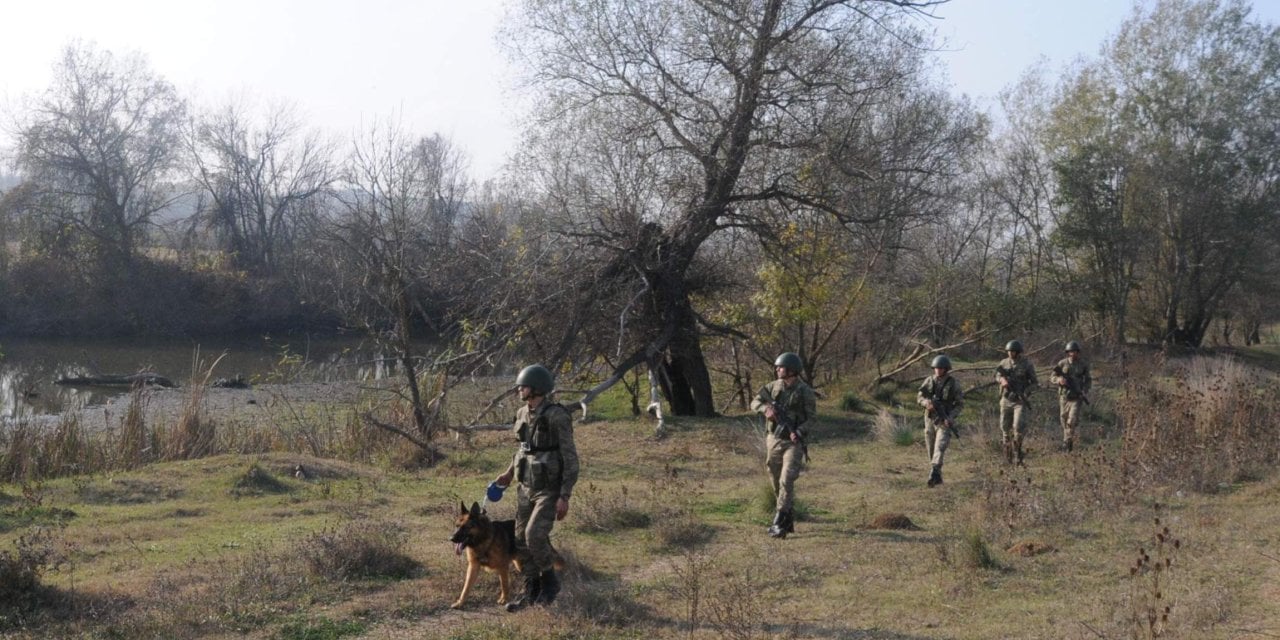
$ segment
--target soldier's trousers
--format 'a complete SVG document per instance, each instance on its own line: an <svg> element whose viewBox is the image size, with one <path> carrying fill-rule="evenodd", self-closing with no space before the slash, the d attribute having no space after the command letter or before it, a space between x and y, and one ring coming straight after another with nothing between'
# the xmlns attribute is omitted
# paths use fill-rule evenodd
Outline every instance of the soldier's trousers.
<svg viewBox="0 0 1280 640"><path fill-rule="evenodd" d="M1000 403L1000 425L1002 433L1003 443L1010 443L1021 444L1027 429L1027 410L1023 403L1001 398Z"/></svg>
<svg viewBox="0 0 1280 640"><path fill-rule="evenodd" d="M518 500L515 518L515 533L517 550L522 555L523 571L541 572L553 568L554 554L549 538L555 522L555 505L559 495L558 491L535 491L521 483L518 488Z"/></svg>
<svg viewBox="0 0 1280 640"><path fill-rule="evenodd" d="M950 430L941 425L935 424L932 419L925 418L925 440L931 464L939 467L943 465L944 457L952 436Z"/></svg>
<svg viewBox="0 0 1280 640"><path fill-rule="evenodd" d="M1064 395L1059 396L1060 402L1060 417L1063 433L1063 442L1073 442L1076 440L1077 430L1079 423L1079 418L1082 407L1083 401L1078 399L1074 400L1070 400Z"/></svg>
<svg viewBox="0 0 1280 640"><path fill-rule="evenodd" d="M766 462L770 475L771 482L776 496L776 510L787 512L791 511L794 499L794 484L801 471L803 464L803 453L800 446L787 439L778 438L770 433L766 442L768 452Z"/></svg>

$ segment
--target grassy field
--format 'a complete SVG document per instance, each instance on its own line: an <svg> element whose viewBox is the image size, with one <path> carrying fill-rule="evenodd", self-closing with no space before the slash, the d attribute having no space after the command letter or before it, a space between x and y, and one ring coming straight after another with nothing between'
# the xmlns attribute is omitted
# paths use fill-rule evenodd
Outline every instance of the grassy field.
<svg viewBox="0 0 1280 640"><path fill-rule="evenodd" d="M0 587L0 638L332 638L871 638L887 640L1025 638L1280 638L1280 477L1258 472L1196 492L1174 480L1131 484L1117 473L1121 447L1113 401L1101 392L1085 419L1085 443L1073 456L1057 452L1056 403L1040 393L1026 467L1007 467L1000 459L990 390L970 397L960 441L952 442L942 487L928 489L920 417L906 390L855 403L827 394L812 439L812 463L798 482L800 520L786 541L766 537L772 499L763 465L763 437L758 423L745 416L670 420L666 436L655 440L651 421L625 416L619 395L592 408L601 415L576 425L584 471L567 520L556 527L555 544L569 559L564 593L554 608L507 614L496 605L497 577L485 573L462 611L448 609L461 587L465 563L448 542L459 501L478 501L513 449L509 434L487 433L441 443L445 459L431 469L402 471L293 454L231 455L150 465L134 471L0 486L0 562L42 569L30 588ZM489 506L494 517L513 517L513 499Z"/></svg>

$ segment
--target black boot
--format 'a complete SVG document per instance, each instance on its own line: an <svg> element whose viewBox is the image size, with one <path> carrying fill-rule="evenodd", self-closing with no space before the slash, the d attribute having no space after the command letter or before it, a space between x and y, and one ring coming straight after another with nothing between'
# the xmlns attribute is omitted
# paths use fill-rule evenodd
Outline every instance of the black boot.
<svg viewBox="0 0 1280 640"><path fill-rule="evenodd" d="M1074 439L1068 439L1065 443L1066 452L1070 453L1073 452L1074 446Z"/></svg>
<svg viewBox="0 0 1280 640"><path fill-rule="evenodd" d="M542 572L540 576L541 588L539 593L533 604L541 606L550 605L554 602L561 588L561 582L554 568Z"/></svg>
<svg viewBox="0 0 1280 640"><path fill-rule="evenodd" d="M1014 461L1014 454L1013 443L1006 441L1003 446L1004 455L1007 463L1012 465Z"/></svg>
<svg viewBox="0 0 1280 640"><path fill-rule="evenodd" d="M1016 462L1018 466L1023 466L1024 452L1021 441L1015 441Z"/></svg>
<svg viewBox="0 0 1280 640"><path fill-rule="evenodd" d="M795 521L793 513L791 511L787 511L785 514L784 530L786 534L794 533L794 525Z"/></svg>
<svg viewBox="0 0 1280 640"><path fill-rule="evenodd" d="M936 464L932 466L931 473L927 482L927 487L933 487L943 483L941 472L941 466Z"/></svg>
<svg viewBox="0 0 1280 640"><path fill-rule="evenodd" d="M506 608L507 612L516 612L534 603L541 596L542 586L541 577L530 569L528 574L524 576L524 592L519 596L513 600L507 603Z"/></svg>
<svg viewBox="0 0 1280 640"><path fill-rule="evenodd" d="M787 513L778 509L776 512L772 523L768 530L768 534L772 537L779 538L784 538L787 534Z"/></svg>

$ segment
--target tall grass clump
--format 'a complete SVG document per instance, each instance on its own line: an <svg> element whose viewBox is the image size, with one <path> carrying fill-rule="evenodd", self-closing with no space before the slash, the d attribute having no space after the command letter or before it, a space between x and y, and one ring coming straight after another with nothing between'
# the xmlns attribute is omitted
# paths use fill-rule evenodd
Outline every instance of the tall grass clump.
<svg viewBox="0 0 1280 640"><path fill-rule="evenodd" d="M403 526L393 522L381 521L357 521L338 528L327 529L311 535L302 542L299 552L312 575L336 581L361 578L390 578L399 579L415 577L423 566L403 551L408 538Z"/></svg>
<svg viewBox="0 0 1280 640"><path fill-rule="evenodd" d="M1199 491L1212 491L1239 481L1262 477L1280 458L1280 442L1273 436L1280 421L1274 408L1280 405L1280 385L1259 373L1233 359L1198 356L1175 369L1171 380L1155 379L1127 383L1116 410L1124 426L1120 462L1126 480L1137 489L1149 485L1169 485Z"/></svg>
<svg viewBox="0 0 1280 640"><path fill-rule="evenodd" d="M874 419L874 431L879 438L885 438L896 445L904 447L916 444L918 435L917 430L911 426L909 421L900 417L885 409L881 408Z"/></svg>

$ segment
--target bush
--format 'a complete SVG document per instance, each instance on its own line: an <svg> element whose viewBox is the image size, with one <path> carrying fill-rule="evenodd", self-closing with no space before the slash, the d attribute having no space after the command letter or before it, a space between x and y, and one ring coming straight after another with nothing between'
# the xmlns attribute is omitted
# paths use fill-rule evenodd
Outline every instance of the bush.
<svg viewBox="0 0 1280 640"><path fill-rule="evenodd" d="M41 578L47 570L55 570L68 561L68 556L61 548L53 532L46 528L38 528L30 534L22 536L14 541L15 551L0 551L0 608L28 606L38 598L43 588Z"/></svg>
<svg viewBox="0 0 1280 640"><path fill-rule="evenodd" d="M407 535L399 524L375 521L351 523L339 529L321 531L310 536L299 546L311 574L333 580L343 580L357 578L387 578L402 579L417 576L422 565L402 552L407 540Z"/></svg>

